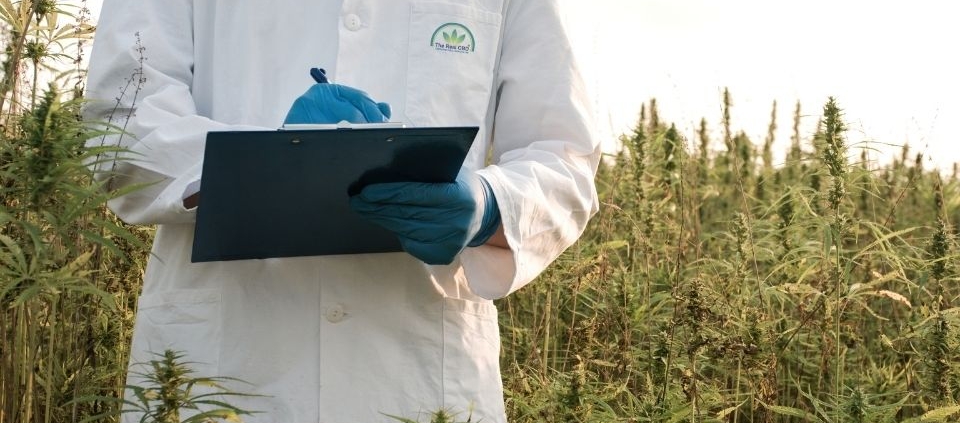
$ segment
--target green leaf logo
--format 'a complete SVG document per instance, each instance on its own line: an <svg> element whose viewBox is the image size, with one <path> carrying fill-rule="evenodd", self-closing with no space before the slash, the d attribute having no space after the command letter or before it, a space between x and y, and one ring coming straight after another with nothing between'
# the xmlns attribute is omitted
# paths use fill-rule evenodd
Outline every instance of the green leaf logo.
<svg viewBox="0 0 960 423"><path fill-rule="evenodd" d="M465 53L469 53L474 51L476 41L473 34L469 28L459 23L446 23L437 28L433 33L430 40L430 45L436 49L442 51Z"/></svg>
<svg viewBox="0 0 960 423"><path fill-rule="evenodd" d="M458 34L458 32L455 28L451 33L443 32L442 34L444 39L447 44L454 45L459 45L463 43L466 37L466 34Z"/></svg>

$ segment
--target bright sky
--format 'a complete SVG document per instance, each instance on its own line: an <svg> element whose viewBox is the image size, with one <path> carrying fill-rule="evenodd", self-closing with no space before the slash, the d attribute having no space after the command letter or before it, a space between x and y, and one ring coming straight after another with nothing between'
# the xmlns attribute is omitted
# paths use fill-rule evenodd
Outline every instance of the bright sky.
<svg viewBox="0 0 960 423"><path fill-rule="evenodd" d="M879 160L899 153L901 144L910 143L914 152L924 151L929 165L947 168L960 160L960 149L952 146L960 137L960 62L955 53L960 40L960 3L944 0L840 0L770 1L764 0L561 0L568 9L566 14L577 49L582 53L585 73L597 99L597 119L610 150L619 134L629 131L635 123L642 103L656 97L663 120L676 123L691 141L694 127L705 117L718 139L723 87L729 87L733 98L733 123L758 143L764 139L773 100L778 101L778 150L788 148L795 102L802 102L804 135L810 135L829 96L836 96L849 124L848 144L869 145L882 151L874 154ZM101 0L87 0L96 17Z"/></svg>
<svg viewBox="0 0 960 423"><path fill-rule="evenodd" d="M807 135L813 130L828 96L836 96L849 124L848 145L870 140L871 146L884 150L875 157L899 154L901 145L908 142L914 152L925 151L929 165L947 168L960 159L960 149L952 147L960 132L960 62L955 54L960 37L960 4L947 1L920 0L912 2L881 0L807 0L800 2L757 0L566 0L572 32L587 62L587 72L598 97L598 117L609 122L602 126L616 134L627 132L636 121L641 104L652 97L657 98L663 120L674 122L693 140L693 128L703 116L719 137L723 87L729 87L733 98L733 123L759 144L764 139L773 101L778 101L778 148L788 148L795 102L801 101Z"/></svg>

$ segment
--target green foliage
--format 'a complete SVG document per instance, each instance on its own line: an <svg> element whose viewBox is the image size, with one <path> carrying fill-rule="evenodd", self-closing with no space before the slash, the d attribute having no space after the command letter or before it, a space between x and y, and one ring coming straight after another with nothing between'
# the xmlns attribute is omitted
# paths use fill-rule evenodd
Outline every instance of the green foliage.
<svg viewBox="0 0 960 423"><path fill-rule="evenodd" d="M148 234L131 232L105 210L104 204L112 195L94 177L89 167L106 149L85 147L83 142L102 133L82 123L78 116L80 100L63 100L54 86L49 88L31 111L8 124L9 133L0 135L0 190L3 200L0 204L0 317L0 412L27 421L63 421L81 410L61 406L69 398L99 390L116 392L122 378L137 283Z"/></svg>
<svg viewBox="0 0 960 423"><path fill-rule="evenodd" d="M771 168L772 134L765 140L761 157L743 132L735 133L727 116L720 129L725 148L713 152L705 120L689 146L671 125L651 121L656 104L645 107L633 133L622 137L626 151L602 164L597 183L603 206L582 238L532 285L500 301L504 374L510 422L851 422L950 421L960 397L957 281L956 217L958 180L923 170L918 161L882 167L850 159L839 104L829 99L818 131L806 141L796 128L784 164ZM725 117L733 103L725 93Z"/></svg>
<svg viewBox="0 0 960 423"><path fill-rule="evenodd" d="M112 408L111 404L101 401L67 405L69 400L86 395L119 395L122 389L136 293L150 231L128 228L106 211L105 202L119 193L106 191L89 167L113 152L107 148L87 148L85 141L113 131L83 122L79 117L80 105L74 71L54 76L50 84L38 84L38 73L62 60L65 43L83 41L92 29L78 16L70 15L57 1L0 1L0 17L11 33L5 33L4 72L0 92L0 421L47 422L74 421ZM74 17L77 23L65 22Z"/></svg>
<svg viewBox="0 0 960 423"><path fill-rule="evenodd" d="M475 423L472 417L472 412L468 414L466 420L458 420L458 414L444 409L441 409L429 414L429 423ZM419 423L418 421L407 418L386 414L383 415L402 423Z"/></svg>
<svg viewBox="0 0 960 423"><path fill-rule="evenodd" d="M99 400L122 403L125 407L119 413L136 413L142 423L213 423L218 421L241 422L241 416L254 414L254 412L241 409L227 402L227 398L255 396L228 389L225 384L229 382L241 382L237 379L226 377L194 376L189 362L184 361L185 353L166 350L155 359L145 363L137 363L133 367L145 367L146 371L132 373L132 376L138 379L139 385L127 386L129 399L117 400L111 397L91 398L80 398L81 401ZM86 419L86 421L100 420L112 414L107 413Z"/></svg>

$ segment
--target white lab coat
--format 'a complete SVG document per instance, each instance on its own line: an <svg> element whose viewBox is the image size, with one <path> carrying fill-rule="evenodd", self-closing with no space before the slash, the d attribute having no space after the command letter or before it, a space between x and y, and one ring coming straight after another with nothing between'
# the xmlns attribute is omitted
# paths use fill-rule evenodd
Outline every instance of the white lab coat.
<svg viewBox="0 0 960 423"><path fill-rule="evenodd" d="M237 405L263 412L245 420L250 422L321 423L393 422L382 413L427 421L427 413L441 408L490 423L505 421L500 375L497 312L492 302L526 285L579 236L598 206L593 179L601 152L591 127L590 101L577 70L555 0L465 0L459 1L369 0L105 0L90 65L87 96L94 101L87 116L112 119L137 137L121 137L119 142L138 154L116 167L115 185L152 181L160 182L111 202L110 207L128 223L159 224L140 299L132 349L135 363L169 348L186 352L197 374L231 376L250 382L233 388L267 397L228 399ZM478 125L482 129L465 165L480 171L496 194L510 250L489 246L468 248L450 266L429 266L404 253L190 263L194 215L181 204L199 180L205 134L208 130L277 128L294 100L313 83L307 72L312 67L325 67L333 82L360 88L393 107L393 119L414 126ZM441 34L457 28L462 42L444 50ZM142 65L142 87L122 89ZM483 168L488 153L494 164Z"/></svg>

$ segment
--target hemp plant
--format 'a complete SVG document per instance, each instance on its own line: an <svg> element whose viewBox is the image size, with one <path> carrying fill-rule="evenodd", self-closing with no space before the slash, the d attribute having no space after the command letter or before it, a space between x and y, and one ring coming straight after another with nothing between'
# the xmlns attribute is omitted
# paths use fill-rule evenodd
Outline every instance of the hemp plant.
<svg viewBox="0 0 960 423"><path fill-rule="evenodd" d="M232 422L242 422L242 416L253 415L253 411L245 410L228 403L226 397L252 397L256 395L237 392L226 387L227 383L243 382L236 378L213 376L195 376L189 362L184 360L185 353L166 350L155 359L133 365L147 370L130 373L138 380L138 385L127 385L129 393L126 399L120 400L108 397L89 397L79 399L83 401L100 400L121 402L125 407L119 413L132 413L140 417L139 423L212 423L221 421ZM113 413L106 413L84 420L88 422L113 417Z"/></svg>
<svg viewBox="0 0 960 423"><path fill-rule="evenodd" d="M0 76L0 421L44 422L74 422L110 408L105 402L69 403L72 399L89 395L120 394L126 369L127 349L139 279L148 244L149 232L128 228L106 210L105 202L124 192L108 190L91 169L105 156L116 154L116 147L86 145L87 140L118 132L114 128L85 121L82 117L82 44L92 36L94 27L86 21L84 3L52 0L0 0L0 38L2 65Z"/></svg>

